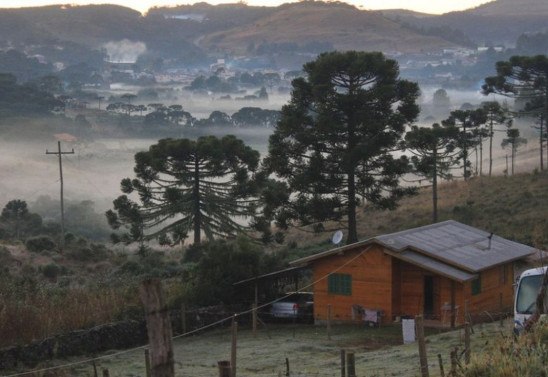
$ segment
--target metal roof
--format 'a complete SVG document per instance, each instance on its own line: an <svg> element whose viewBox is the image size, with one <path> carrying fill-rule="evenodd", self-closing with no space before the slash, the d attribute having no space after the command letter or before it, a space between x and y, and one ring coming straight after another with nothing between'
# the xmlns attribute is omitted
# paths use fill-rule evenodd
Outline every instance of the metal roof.
<svg viewBox="0 0 548 377"><path fill-rule="evenodd" d="M323 252L296 260L289 264L293 266L299 266L306 265L315 260L372 244L379 244L385 247L385 252L397 258L459 281L467 281L476 277L475 273L502 264L523 258L535 253L535 249L526 245L511 241L482 230L451 220L380 236Z"/></svg>
<svg viewBox="0 0 548 377"><path fill-rule="evenodd" d="M490 233L452 220L381 236L374 238L380 243L392 250L401 252L410 249L470 272L478 272L494 266L510 262L533 254L536 250L532 247L508 240Z"/></svg>
<svg viewBox="0 0 548 377"><path fill-rule="evenodd" d="M476 274L469 273L419 253L410 250L406 250L400 253L388 251L384 251L395 258L420 267L424 269L460 282L463 282L475 279L478 275Z"/></svg>

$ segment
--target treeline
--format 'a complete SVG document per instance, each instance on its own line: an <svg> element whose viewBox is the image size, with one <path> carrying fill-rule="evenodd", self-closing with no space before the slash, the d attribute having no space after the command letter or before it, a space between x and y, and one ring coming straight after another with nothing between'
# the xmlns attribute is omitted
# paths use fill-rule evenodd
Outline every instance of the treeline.
<svg viewBox="0 0 548 377"><path fill-rule="evenodd" d="M59 209L60 205L58 200L54 200L47 196L41 196L29 206L26 201L19 199L10 200L2 210L0 217L0 240L25 242L30 237L42 235L56 238L60 230L60 216ZM95 211L93 202L88 200L78 202L66 201L64 210L66 231L76 237L100 241L106 241L110 234L109 228L103 215Z"/></svg>
<svg viewBox="0 0 548 377"><path fill-rule="evenodd" d="M278 85L283 81L279 73L273 72L261 73L263 72L255 72L253 73L243 72L225 79L221 78L218 74L214 74L207 77L202 75L201 75L194 79L186 89L193 91L201 91L206 90L218 93L242 93L242 88L257 88L272 87ZM223 67L218 69L222 71Z"/></svg>
<svg viewBox="0 0 548 377"><path fill-rule="evenodd" d="M275 126L280 116L280 112L276 110L270 110L257 107L243 107L232 115L216 110L211 113L208 118L200 119L195 118L192 114L184 110L182 105L173 105L167 106L160 103L154 103L146 105L132 105L127 103L115 102L107 106L107 111L119 114L124 116L139 115L143 120L143 125L150 130L150 127L171 127L191 129L197 129L211 127L231 128L238 127L246 128L251 127L259 127L270 128Z"/></svg>
<svg viewBox="0 0 548 377"><path fill-rule="evenodd" d="M23 84L18 84L16 77L11 74L0 73L0 116L27 115L44 115L59 110L62 106L62 102L51 93L41 88L38 82L30 82Z"/></svg>

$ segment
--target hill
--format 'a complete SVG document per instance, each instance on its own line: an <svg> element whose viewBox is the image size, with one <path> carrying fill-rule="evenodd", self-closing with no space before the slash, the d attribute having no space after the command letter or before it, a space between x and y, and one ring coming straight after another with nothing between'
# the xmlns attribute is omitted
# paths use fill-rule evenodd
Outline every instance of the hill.
<svg viewBox="0 0 548 377"><path fill-rule="evenodd" d="M439 187L439 221L452 219L496 234L503 237L537 247L548 251L548 177L548 171L534 174L522 174L509 177L500 176L475 178L468 182L460 181L446 182ZM365 239L379 235L431 224L431 188L427 187L420 190L419 194L402 201L400 207L393 211L381 211L366 207L358 212L358 239ZM296 230L292 230L286 238L288 242L299 248L308 249L307 254L332 247L329 236L325 234L317 235Z"/></svg>
<svg viewBox="0 0 548 377"><path fill-rule="evenodd" d="M421 28L446 27L462 31L473 41L478 44L502 44L510 46L514 45L518 37L524 33L532 33L546 30L547 26L546 19L548 15L548 2L541 0L496 0L477 7L463 11L446 13L442 15L425 17L424 15L398 11L382 11L386 16L399 22Z"/></svg>
<svg viewBox="0 0 548 377"><path fill-rule="evenodd" d="M127 38L139 34L139 24L141 16L139 12L124 7L113 5L93 5L85 6L53 5L49 6L2 10L0 14L5 20L13 16L20 24L15 32L19 33L23 30L30 30L26 33L31 36L40 33L43 41L50 39L65 41L70 41L87 45L93 47L106 41ZM3 39L9 39L11 32L3 35Z"/></svg>
<svg viewBox="0 0 548 377"><path fill-rule="evenodd" d="M286 4L276 7L261 7L238 4L209 5L204 3L170 8L153 8L143 17L139 12L123 7L109 4L81 6L61 5L13 9L0 9L0 41L7 45L19 44L47 44L53 46L67 41L91 48L100 48L107 42L127 39L134 42L144 42L150 50L166 53L178 49L196 49L193 43L198 42L206 51L213 52L220 50L239 53L248 51L249 44L258 45L264 43L292 43L299 46L313 42L344 50L349 49L418 52L448 47L454 44L437 36L426 36L386 18L379 12L365 11L341 2L329 3L308 1L292 4Z"/></svg>
<svg viewBox="0 0 548 377"><path fill-rule="evenodd" d="M496 0L479 6L466 11L467 13L482 16L537 16L541 14L546 15L548 12L548 3L544 0Z"/></svg>
<svg viewBox="0 0 548 377"><path fill-rule="evenodd" d="M149 52L170 59L203 60L206 53L222 53L227 52L241 54L266 53L255 49L261 45L284 44L293 48L292 52L319 52L306 47L314 46L322 51L328 48L340 49L377 50L385 52L426 52L459 45L468 45L465 38L454 38L454 32L441 32L443 28L463 31L473 42L480 44L487 42L513 44L521 34L545 30L548 13L548 2L541 0L497 0L472 9L437 16L402 10L366 11L342 2L305 1L281 5L276 7L250 6L242 3L214 5L203 3L173 7L154 7L145 16L132 9L109 4L81 6L61 5L13 9L0 9L0 45L11 46L47 45L51 49L65 49L68 43L92 49L101 49L107 42L125 40L145 43Z"/></svg>
<svg viewBox="0 0 548 377"><path fill-rule="evenodd" d="M275 12L257 19L253 22L207 35L201 41L200 46L213 50L226 50L236 53L243 53L248 45L293 43L301 46L312 43L328 43L336 50L367 50L391 52L395 51L406 52L430 51L452 46L453 43L438 37L421 35L415 31L386 18L380 12L363 11L344 3L301 2L278 6Z"/></svg>
<svg viewBox="0 0 548 377"><path fill-rule="evenodd" d="M143 43L147 52L151 55L167 59L174 59L187 64L205 60L205 54L185 38L189 35L183 24L161 17L144 17L138 12L129 8L107 4L82 6L60 5L12 9L0 9L0 46L12 47L33 54L41 55L50 63L61 61L67 65L82 63L94 65L101 64L106 44L125 53L131 53L131 49Z"/></svg>

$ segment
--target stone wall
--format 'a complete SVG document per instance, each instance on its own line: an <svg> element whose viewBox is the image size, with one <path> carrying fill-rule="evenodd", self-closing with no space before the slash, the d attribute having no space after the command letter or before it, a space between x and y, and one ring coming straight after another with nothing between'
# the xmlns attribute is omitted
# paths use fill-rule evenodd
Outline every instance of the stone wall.
<svg viewBox="0 0 548 377"><path fill-rule="evenodd" d="M144 321L126 321L116 323L101 325L90 329L77 331L48 338L28 345L11 347L0 350L0 370L12 369L23 366L34 368L38 363L49 359L85 355L94 355L112 349L125 349L146 344L147 338L146 325Z"/></svg>

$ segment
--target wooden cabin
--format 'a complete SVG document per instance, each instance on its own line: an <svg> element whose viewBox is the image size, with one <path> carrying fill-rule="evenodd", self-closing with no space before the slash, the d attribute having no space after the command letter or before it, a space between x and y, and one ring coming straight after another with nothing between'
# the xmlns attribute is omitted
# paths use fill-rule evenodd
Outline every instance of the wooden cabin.
<svg viewBox="0 0 548 377"><path fill-rule="evenodd" d="M513 263L536 252L533 248L454 221L446 221L430 225L377 237L323 252L294 261L290 265L310 268L313 272L314 316L316 323L326 322L329 311L332 321L338 323L364 321L378 322L388 323L403 317L422 314L427 318L451 326L464 323L465 310L473 319L489 313L494 316L503 312L510 312L513 305Z"/></svg>

